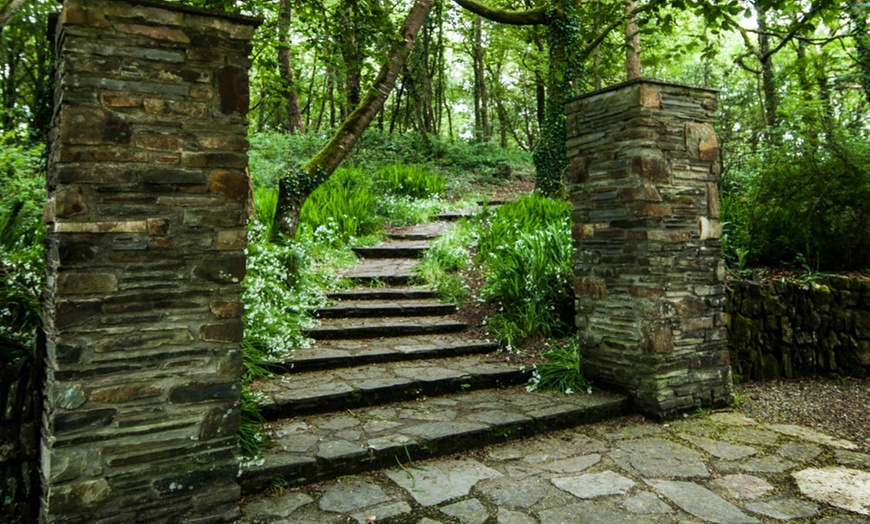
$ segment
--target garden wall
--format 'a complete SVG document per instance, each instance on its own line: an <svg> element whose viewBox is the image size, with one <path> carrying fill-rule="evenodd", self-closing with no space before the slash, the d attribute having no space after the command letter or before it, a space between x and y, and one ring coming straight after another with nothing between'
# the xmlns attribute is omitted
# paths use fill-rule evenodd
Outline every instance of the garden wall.
<svg viewBox="0 0 870 524"><path fill-rule="evenodd" d="M243 328L240 283L245 274L246 206L248 199L246 116L249 102L247 72L256 20L166 3L142 0L65 0L57 31L57 76L46 211L48 263L45 309L46 349L46 388L41 451L42 523L162 522L232 522L238 518L237 445Z"/></svg>
<svg viewBox="0 0 870 524"><path fill-rule="evenodd" d="M729 345L734 372L746 379L773 379L781 377L789 378L828 373L864 377L870 375L870 278L826 277L804 282L774 281L762 284L745 281L731 282L728 287Z"/></svg>

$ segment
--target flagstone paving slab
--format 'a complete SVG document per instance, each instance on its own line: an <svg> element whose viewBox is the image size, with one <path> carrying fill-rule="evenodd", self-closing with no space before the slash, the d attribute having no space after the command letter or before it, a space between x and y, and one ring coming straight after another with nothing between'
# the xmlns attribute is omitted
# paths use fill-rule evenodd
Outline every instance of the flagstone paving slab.
<svg viewBox="0 0 870 524"><path fill-rule="evenodd" d="M628 471L633 471L643 476L650 477L675 478L705 478L710 476L710 472L702 461L699 454L685 446L660 438L647 438L636 440L621 441L617 443L618 448L611 452L610 456L619 466Z"/></svg>
<svg viewBox="0 0 870 524"><path fill-rule="evenodd" d="M864 515L870 515L870 472L841 467L831 467L827 468L809 468L792 474L802 494L814 500L828 504Z"/></svg>
<svg viewBox="0 0 870 524"><path fill-rule="evenodd" d="M720 488L731 498L741 500L754 500L759 498L774 490L774 486L759 477L745 474L734 474L727 475L711 481L711 485Z"/></svg>
<svg viewBox="0 0 870 524"><path fill-rule="evenodd" d="M481 480L496 478L503 476L503 474L475 460L463 459L465 460L448 460L437 462L420 469L393 471L386 471L386 476L409 493L421 506L432 506L449 500L468 495L472 488Z"/></svg>
<svg viewBox="0 0 870 524"><path fill-rule="evenodd" d="M748 457L757 454L758 450L749 446L732 444L704 437L688 435L682 435L683 438L715 457L727 460L736 460Z"/></svg>
<svg viewBox="0 0 870 524"><path fill-rule="evenodd" d="M815 516L819 510L819 505L810 502L792 498L775 498L746 504L746 507L749 511L779 520L792 520L800 518L807 518Z"/></svg>
<svg viewBox="0 0 870 524"><path fill-rule="evenodd" d="M736 506L726 501L711 491L693 482L661 480L647 480L648 484L664 495L683 510L705 521L720 524L751 524L760 523L759 520L746 514Z"/></svg>

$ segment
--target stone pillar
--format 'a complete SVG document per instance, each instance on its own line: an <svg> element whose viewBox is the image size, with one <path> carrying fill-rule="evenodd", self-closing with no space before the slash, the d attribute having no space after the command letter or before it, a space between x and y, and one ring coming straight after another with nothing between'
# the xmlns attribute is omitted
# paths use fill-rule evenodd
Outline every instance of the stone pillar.
<svg viewBox="0 0 870 524"><path fill-rule="evenodd" d="M242 310L240 282L245 275L246 205L248 198L246 121L251 42L258 20L148 0L65 0L57 31L57 81L46 212L49 266L46 299L46 378L42 444L42 522L230 522L238 517L237 444L241 366Z"/></svg>
<svg viewBox="0 0 870 524"><path fill-rule="evenodd" d="M721 256L718 185L719 177L718 146L712 125L716 108L715 91L640 79L571 100L565 105L569 170L567 181L573 205L577 323L587 377L600 384L611 384L629 392L639 410L663 418L697 406L719 406L729 402L732 384L726 340L724 265Z"/></svg>

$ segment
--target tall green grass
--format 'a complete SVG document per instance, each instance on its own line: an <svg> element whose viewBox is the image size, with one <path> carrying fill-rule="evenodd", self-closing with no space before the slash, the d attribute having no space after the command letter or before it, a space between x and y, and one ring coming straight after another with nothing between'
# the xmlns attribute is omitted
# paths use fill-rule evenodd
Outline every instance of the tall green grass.
<svg viewBox="0 0 870 524"><path fill-rule="evenodd" d="M415 199L422 199L443 194L445 187L445 180L440 176L419 165L392 164L381 168L376 173L379 184L387 191L393 194L405 196Z"/></svg>
<svg viewBox="0 0 870 524"><path fill-rule="evenodd" d="M376 212L377 206L377 198L371 177L360 168L345 168L339 170L311 194L303 206L300 216L300 224L303 234L312 234L322 227L333 232L335 240L346 244L351 239L376 233L382 228L383 220Z"/></svg>
<svg viewBox="0 0 870 524"><path fill-rule="evenodd" d="M507 347L512 347L519 341L533 335L552 336L569 332L572 328L573 319L572 258L573 246L569 224L568 204L537 195L532 195L501 207L493 216L490 228L482 233L479 244L480 250L476 259L486 275L486 281L482 289L482 295L485 300L498 306L498 312L488 318L489 330Z"/></svg>

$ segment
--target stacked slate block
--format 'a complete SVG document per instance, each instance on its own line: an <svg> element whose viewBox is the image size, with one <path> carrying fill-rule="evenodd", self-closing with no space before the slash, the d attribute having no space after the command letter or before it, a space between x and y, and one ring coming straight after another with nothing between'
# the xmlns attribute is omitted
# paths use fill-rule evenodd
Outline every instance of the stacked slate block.
<svg viewBox="0 0 870 524"><path fill-rule="evenodd" d="M49 166L46 217L49 254L48 288L45 299L47 343L46 403L42 443L42 522L229 522L237 518L238 488L236 454L242 356L241 281L244 276L248 192L245 118L248 106L247 70L256 20L151 1L65 0L57 29L57 68L53 141Z"/></svg>
<svg viewBox="0 0 870 524"><path fill-rule="evenodd" d="M762 380L833 374L861 377L870 376L870 277L826 276L801 282L778 280L762 283L736 281L729 284L727 308L730 323L729 344L734 371L747 379Z"/></svg>
<svg viewBox="0 0 870 524"><path fill-rule="evenodd" d="M571 196L574 222L576 319L587 374L595 383L615 385L628 391L639 409L654 416L667 417L696 406L716 406L728 403L732 386L726 338L724 267L721 257L718 187L719 175L718 146L712 125L716 108L715 91L640 79L570 100L565 107L569 168L565 179Z"/></svg>

